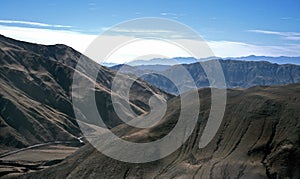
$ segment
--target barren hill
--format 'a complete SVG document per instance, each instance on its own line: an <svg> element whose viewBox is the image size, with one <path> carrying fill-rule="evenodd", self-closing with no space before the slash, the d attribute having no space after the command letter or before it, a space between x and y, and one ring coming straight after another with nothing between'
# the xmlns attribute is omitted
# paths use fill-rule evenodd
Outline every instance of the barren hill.
<svg viewBox="0 0 300 179"><path fill-rule="evenodd" d="M51 178L61 177L98 178L212 178L299 178L300 159L300 113L299 109L300 105L300 84L294 84L274 87L255 87L245 90L228 90L228 99L224 118L221 126L215 138L203 149L199 149L197 145L205 124L207 120L210 107L210 89L205 89L199 90L201 105L199 119L197 126L187 142L178 150L166 158L153 162L142 164L131 164L118 161L105 156L89 145L85 146L61 163L54 167L35 173L24 176L30 178L46 177ZM115 133L125 134L133 137L125 137L124 139L137 142L143 142L156 140L162 137L171 130L177 120L180 101L180 97L176 97L168 102L169 107L167 113L161 124L150 129L138 130L131 130L126 126L117 126ZM124 152L120 149L120 153Z"/></svg>

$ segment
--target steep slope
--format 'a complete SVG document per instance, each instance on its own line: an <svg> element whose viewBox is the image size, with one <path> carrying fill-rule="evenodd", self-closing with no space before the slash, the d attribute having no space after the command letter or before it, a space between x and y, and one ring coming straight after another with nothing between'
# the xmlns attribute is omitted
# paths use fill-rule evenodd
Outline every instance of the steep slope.
<svg viewBox="0 0 300 179"><path fill-rule="evenodd" d="M153 162L142 164L131 164L118 161L105 156L89 145L85 146L61 163L56 166L36 173L32 173L23 177L26 178L55 178L59 177L66 178L157 178L270 178L299 178L300 158L300 84L295 84L286 86L270 87L255 87L245 90L228 90L228 99L224 118L221 126L217 134L211 142L203 149L199 149L197 145L210 111L210 89L203 89L199 91L201 103L198 123L193 133L185 144L175 152L166 158ZM126 126L121 125L113 129L117 133L127 140L137 142L144 142L156 140L162 137L168 133L176 123L180 106L180 96L169 100L167 113L160 124L149 129L132 130ZM194 105L192 99L190 105ZM120 153L124 152L120 149Z"/></svg>
<svg viewBox="0 0 300 179"><path fill-rule="evenodd" d="M223 69L226 82L228 88L235 88L239 87L244 88L248 88L253 86L264 85L273 85L290 84L300 82L300 66L298 65L287 64L281 65L271 63L264 61L255 62L253 61L224 60L223 60L219 60L220 63ZM146 72L152 72L152 74L148 74L141 77L142 79L155 86L169 93L174 94L178 94L178 91L176 87L171 81L159 74L154 73L158 71L150 66ZM183 65L191 75L196 84L200 88L210 86L206 75L201 65L201 63L210 63L210 61L205 61L200 63L184 64ZM123 67L119 65L110 68L117 71L121 69L121 72L128 74L133 74L138 75L143 73L141 68L145 69L145 66L136 66L132 67L128 66ZM175 76L179 74L180 68L177 64L173 66L168 66L170 67L165 70L161 72L168 76ZM179 86L184 86L189 82L183 81Z"/></svg>
<svg viewBox="0 0 300 179"><path fill-rule="evenodd" d="M82 135L76 122L73 110L71 98L71 91L72 79L76 65L82 54L67 46L63 45L52 45L48 46L35 44L15 40L0 35L0 123L1 131L0 136L1 144L1 150L5 151L11 148L21 148L33 144L59 140L72 140L77 141L77 137ZM110 96L110 86L115 73L108 69L100 66L96 63L86 58L85 59L89 67L81 66L82 71L95 70L100 69L97 79L96 86L96 100L99 104L100 112L107 121L108 127L113 127L122 123L112 111ZM167 98L172 97L141 81L137 81L134 85L131 94L132 108L136 111L142 113L146 113L148 109L148 98L154 94ZM140 95L138 91L145 91L144 95ZM128 76L124 75L124 79L129 78ZM82 74L84 78L88 73Z"/></svg>

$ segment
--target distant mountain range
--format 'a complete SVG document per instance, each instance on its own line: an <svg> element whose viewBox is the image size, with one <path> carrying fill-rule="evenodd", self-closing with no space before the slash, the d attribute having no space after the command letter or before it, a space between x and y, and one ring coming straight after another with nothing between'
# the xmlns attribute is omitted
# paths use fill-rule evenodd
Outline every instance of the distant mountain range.
<svg viewBox="0 0 300 179"><path fill-rule="evenodd" d="M252 61L230 60L218 60L222 66L226 82L228 88L247 88L260 85L267 86L272 86L276 85L297 83L300 82L300 66L298 65L287 64L281 65L264 61ZM120 65L109 67L116 71L121 70L120 72L127 74L139 75L145 72L150 73L145 75L140 78L151 84L169 93L177 95L179 94L178 90L174 84L169 80L163 76L154 72L160 72L167 76L172 76L175 78L180 78L180 71L181 69L179 65L170 66L162 65L144 65L138 66ZM181 65L190 73L198 88L209 87L210 85L201 64L210 63L210 60L199 63L185 64ZM185 91L191 89L185 86L189 82L183 79L179 87L186 87Z"/></svg>
<svg viewBox="0 0 300 179"><path fill-rule="evenodd" d="M282 56L278 57L260 56L251 55L251 56L242 57L228 58L224 58L225 60L229 59L230 60L234 60L251 61L265 61L273 63L282 64L295 64L300 65L300 57L290 57Z"/></svg>
<svg viewBox="0 0 300 179"><path fill-rule="evenodd" d="M228 57L224 58L218 57L211 57L199 59L196 59L192 57L185 57L165 58L156 58L148 60L136 60L131 62L125 63L126 65L133 66L139 66L158 65L164 65L171 66L179 64L189 64L193 63L219 59L220 60L229 60L250 61L265 61L273 63L282 64L295 64L300 65L300 57L288 57L284 56L276 57L265 56L261 56L249 55L251 56L239 57ZM115 66L121 64L113 63L105 63L105 61L102 65L109 67Z"/></svg>

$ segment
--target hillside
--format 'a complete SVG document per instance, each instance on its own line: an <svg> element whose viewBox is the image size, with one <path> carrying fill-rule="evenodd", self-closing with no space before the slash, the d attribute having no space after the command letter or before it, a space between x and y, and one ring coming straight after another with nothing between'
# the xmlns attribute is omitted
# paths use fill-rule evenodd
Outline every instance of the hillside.
<svg viewBox="0 0 300 179"><path fill-rule="evenodd" d="M1 153L16 148L21 148L35 144L53 141L78 141L77 138L82 135L75 118L71 98L71 91L72 79L76 65L82 54L67 46L58 44L48 46L24 42L1 36L0 37L0 122L1 131L0 138ZM106 119L106 125L111 128L116 126L122 123L113 111L110 98L111 94L110 90L110 86L115 73L109 69L105 68L84 57L90 67L79 67L83 71L87 68L90 70L99 70L96 85L96 100L102 117ZM148 103L148 98L154 94L167 98L172 97L153 87L142 81L136 81L134 84L134 90L131 91L131 106L136 112L145 113L149 110ZM88 81L88 72L81 76ZM143 96L139 95L139 91L145 91ZM131 77L124 75L124 79Z"/></svg>
<svg viewBox="0 0 300 179"><path fill-rule="evenodd" d="M105 156L89 145L85 146L61 163L51 168L24 176L24 178L38 178L42 177L53 178L61 177L65 178L69 177L90 178L172 178L255 178L300 178L299 170L300 164L299 160L300 154L300 113L299 109L300 99L300 84L289 85L272 87L255 87L245 90L228 90L228 99L224 118L221 126L215 138L203 149L198 148L198 143L209 113L210 105L210 89L205 89L199 90L201 105L198 123L193 133L185 144L175 152L166 158L156 161L143 164L131 164L118 161ZM137 142L143 142L156 140L164 136L169 132L176 122L180 105L180 97L176 97L168 102L169 107L165 116L160 124L149 129L131 130L126 126L119 126L113 130L117 133L122 134L126 133L126 140ZM122 154L122 150L118 151ZM192 100L190 105L193 105Z"/></svg>

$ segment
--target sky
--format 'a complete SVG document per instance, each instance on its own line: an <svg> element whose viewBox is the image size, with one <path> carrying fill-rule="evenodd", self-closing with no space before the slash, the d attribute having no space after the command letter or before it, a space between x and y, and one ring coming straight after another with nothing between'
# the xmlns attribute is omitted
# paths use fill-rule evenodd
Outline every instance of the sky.
<svg viewBox="0 0 300 179"><path fill-rule="evenodd" d="M37 1L31 0L24 1L16 0L2 0L0 8L0 34L10 37L31 42L46 44L55 44L62 43L70 46L83 53L87 47L97 36L116 24L133 19L147 17L154 17L171 19L187 25L196 31L208 44L216 56L225 57L234 57L252 55L279 56L300 56L300 0L294 0L208 0L194 0L176 1L158 0L144 1L140 0L98 1L86 1L80 0L76 1L66 0ZM173 56L184 55L173 48ZM120 55L118 61L122 60Z"/></svg>

